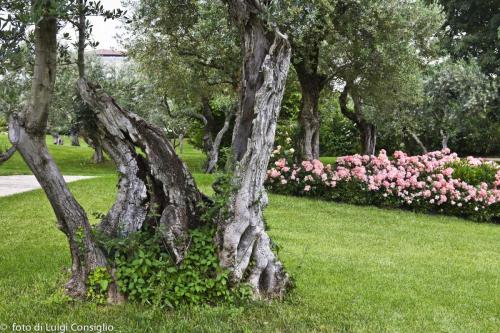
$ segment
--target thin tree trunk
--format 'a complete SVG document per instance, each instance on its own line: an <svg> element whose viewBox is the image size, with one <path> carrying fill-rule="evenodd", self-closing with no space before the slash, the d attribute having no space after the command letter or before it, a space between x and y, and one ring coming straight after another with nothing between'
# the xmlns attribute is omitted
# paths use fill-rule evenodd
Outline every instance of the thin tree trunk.
<svg viewBox="0 0 500 333"><path fill-rule="evenodd" d="M91 159L94 164L99 164L104 163L106 159L105 159L103 151L103 148L98 139L96 142L92 144L93 150L94 148L94 153Z"/></svg>
<svg viewBox="0 0 500 333"><path fill-rule="evenodd" d="M183 154L184 142L184 135L182 132L181 135L180 133L178 137L179 143L179 150L180 154Z"/></svg>
<svg viewBox="0 0 500 333"><path fill-rule="evenodd" d="M428 152L427 148L425 146L416 133L410 130L408 132L413 139L421 149L423 153L423 154L427 154Z"/></svg>
<svg viewBox="0 0 500 333"><path fill-rule="evenodd" d="M360 133L360 137L362 142L362 154L365 155L370 155L370 156L375 154L377 137L376 132L376 128L374 125L367 122L361 122L358 128Z"/></svg>
<svg viewBox="0 0 500 333"><path fill-rule="evenodd" d="M71 145L74 146L80 146L79 138L79 134L77 132L73 132L73 130L70 134L71 141Z"/></svg>
<svg viewBox="0 0 500 333"><path fill-rule="evenodd" d="M19 116L13 115L10 120L9 138L16 147L44 190L52 206L58 221L58 226L68 237L72 260L71 277L66 286L68 293L73 296L86 297L86 283L88 275L98 267L107 267L107 261L101 250L97 247L93 239L90 224L84 211L70 192L59 170L47 150L45 136L50 101L53 93L56 72L57 50L57 21L55 17L45 16L38 21L35 28L35 65L33 74L31 96L24 113Z"/></svg>
<svg viewBox="0 0 500 333"><path fill-rule="evenodd" d="M442 149L446 149L448 148L448 144L449 136L442 130L440 130L440 132L442 139Z"/></svg>
<svg viewBox="0 0 500 333"><path fill-rule="evenodd" d="M241 29L244 58L243 63L240 103L234 130L232 148L233 156L233 184L236 190L230 194L227 215L222 217L219 223L218 238L220 264L231 271L231 280L234 284L245 280L253 287L255 297L282 297L288 288L290 282L288 274L272 249L272 243L266 231L263 212L268 203L268 198L263 185L270 156L274 142L275 131L286 79L290 63L290 45L286 37L277 30L270 30L268 22L263 21L263 5L260 1L246 0L228 0L230 11L235 21Z"/></svg>
<svg viewBox="0 0 500 333"><path fill-rule="evenodd" d="M216 137L213 143L212 148L209 152L208 157L208 161L206 169L206 173L213 173L216 169L219 157L220 147L224 135L229 129L232 117L235 115L231 112L226 114L225 121L222 129L218 132Z"/></svg>
<svg viewBox="0 0 500 333"><path fill-rule="evenodd" d="M13 146L9 148L5 153L1 153L0 156L0 165L4 163L10 159L14 154L17 150L16 146Z"/></svg>

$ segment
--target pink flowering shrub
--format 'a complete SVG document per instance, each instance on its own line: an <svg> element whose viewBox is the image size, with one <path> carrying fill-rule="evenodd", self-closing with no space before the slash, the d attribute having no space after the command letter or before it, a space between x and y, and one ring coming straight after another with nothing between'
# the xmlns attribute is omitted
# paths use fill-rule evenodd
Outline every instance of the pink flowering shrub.
<svg viewBox="0 0 500 333"><path fill-rule="evenodd" d="M376 156L358 155L339 157L334 165L325 165L319 160L305 161L295 165L292 160L281 155L282 147L273 152L277 158L272 162L268 171L266 183L267 188L276 193L315 197L331 200L357 204L369 204L388 207L398 207L421 211L442 213L468 217L484 221L500 221L500 167L492 162L486 162L471 157L462 160L455 154L447 150L431 152L420 156L409 156L397 150L390 159L383 150Z"/></svg>

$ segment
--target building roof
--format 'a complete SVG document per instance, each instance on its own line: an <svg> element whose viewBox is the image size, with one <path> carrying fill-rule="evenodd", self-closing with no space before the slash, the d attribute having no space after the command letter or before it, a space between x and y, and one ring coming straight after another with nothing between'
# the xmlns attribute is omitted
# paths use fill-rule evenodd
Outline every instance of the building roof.
<svg viewBox="0 0 500 333"><path fill-rule="evenodd" d="M126 51L122 51L109 49L100 49L95 51L95 54L100 57L125 57L127 56L127 52Z"/></svg>

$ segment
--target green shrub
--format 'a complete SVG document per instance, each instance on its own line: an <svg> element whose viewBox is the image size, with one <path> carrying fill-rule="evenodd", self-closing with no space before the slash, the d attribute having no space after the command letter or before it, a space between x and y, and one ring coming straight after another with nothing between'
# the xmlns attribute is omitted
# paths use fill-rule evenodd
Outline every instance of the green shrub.
<svg viewBox="0 0 500 333"><path fill-rule="evenodd" d="M459 179L468 183L475 186L479 185L483 182L489 184L495 182L495 175L497 171L494 165L486 163L476 166L471 166L466 160L462 160L459 162L450 163L447 167L450 167L454 169L453 174L453 179Z"/></svg>
<svg viewBox="0 0 500 333"><path fill-rule="evenodd" d="M229 286L229 272L220 267L213 240L215 233L215 228L207 226L190 231L190 244L188 252L184 260L178 266L174 263L169 254L163 247L160 239L149 231L141 231L126 239L116 242L109 248L115 259L117 283L120 291L128 296L129 300L136 301L161 307L176 307L182 304L196 305L201 304L236 303L249 298L251 294L249 287L245 285L235 286Z"/></svg>

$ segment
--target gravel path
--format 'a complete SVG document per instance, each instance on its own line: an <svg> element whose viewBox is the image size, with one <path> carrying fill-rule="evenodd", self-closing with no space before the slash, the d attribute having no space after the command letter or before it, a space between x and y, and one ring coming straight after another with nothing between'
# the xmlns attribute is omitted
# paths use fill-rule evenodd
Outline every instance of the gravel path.
<svg viewBox="0 0 500 333"><path fill-rule="evenodd" d="M31 191L32 190L41 188L41 187L35 177L31 175L21 175L19 176L0 176L0 197L7 196L19 193ZM95 178L91 176L64 176L65 182L71 182L84 179Z"/></svg>

